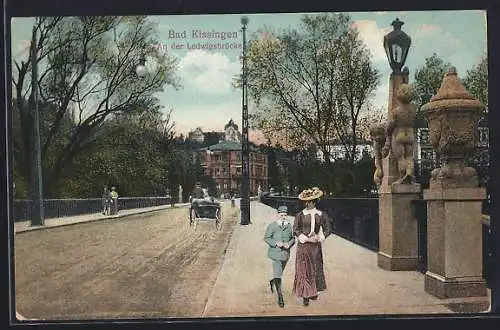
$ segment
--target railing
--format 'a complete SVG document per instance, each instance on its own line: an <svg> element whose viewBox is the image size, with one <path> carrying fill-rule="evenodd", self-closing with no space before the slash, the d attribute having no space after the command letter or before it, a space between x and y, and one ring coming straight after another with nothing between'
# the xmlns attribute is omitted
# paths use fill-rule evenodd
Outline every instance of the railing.
<svg viewBox="0 0 500 330"><path fill-rule="evenodd" d="M335 234L373 251L378 251L378 198L325 198L320 200L317 207L327 213L329 217L332 230ZM271 196L264 194L260 199L261 202L276 209L280 205L287 205L290 214L295 214L303 208L302 202L295 197L275 196Z"/></svg>
<svg viewBox="0 0 500 330"><path fill-rule="evenodd" d="M490 220L490 216L483 215L482 221L483 235L483 276L489 288L491 288L491 284L489 279L493 277L493 261L491 247L492 247L491 234Z"/></svg>
<svg viewBox="0 0 500 330"><path fill-rule="evenodd" d="M329 217L333 233L359 245L363 246L377 253L379 245L379 237L378 198L324 198L319 201L317 208L326 211ZM424 273L427 269L427 206L425 201L419 200L414 203L415 216L418 220L419 248L419 270ZM482 257L483 261L483 277L490 288L489 279L493 278L493 261L491 255L491 241L490 216L483 215L482 223L483 233L482 239L483 247ZM263 194L259 200L264 204L276 208L280 205L287 205L290 215L298 213L304 206L298 198L275 195Z"/></svg>
<svg viewBox="0 0 500 330"><path fill-rule="evenodd" d="M88 199L44 199L44 214L45 218L54 218L79 215L102 212L103 208L103 202L102 198L92 198ZM164 197L118 197L118 210L152 207L171 204L169 195ZM14 200L13 217L15 222L31 220L32 200Z"/></svg>

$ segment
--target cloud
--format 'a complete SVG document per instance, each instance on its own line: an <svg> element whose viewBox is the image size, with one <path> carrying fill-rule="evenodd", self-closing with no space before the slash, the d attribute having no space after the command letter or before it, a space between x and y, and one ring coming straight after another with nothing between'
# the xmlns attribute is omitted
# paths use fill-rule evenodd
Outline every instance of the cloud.
<svg viewBox="0 0 500 330"><path fill-rule="evenodd" d="M375 62L382 61L386 61L386 56L385 51L383 47L383 41L384 35L392 31L392 27L386 27L382 28L378 27L377 22L372 20L358 20L354 21L352 25L359 31L361 38L371 53Z"/></svg>
<svg viewBox="0 0 500 330"><path fill-rule="evenodd" d="M190 85L197 91L205 94L220 95L228 94L232 92L232 79L239 72L241 67L238 58L231 60L228 56L218 52L211 52L203 50L194 50L189 52L180 60L179 67L179 72L184 85Z"/></svg>
<svg viewBox="0 0 500 330"><path fill-rule="evenodd" d="M430 24L423 24L419 26L418 26L415 32L415 38L422 38L430 35L434 35L442 33L443 31L439 26Z"/></svg>
<svg viewBox="0 0 500 330"><path fill-rule="evenodd" d="M440 41L450 46L454 46L454 47L462 45L462 41L456 37L452 33L443 30L440 26L431 24L422 24L417 27L414 32L411 33L413 39L417 40L427 38L439 38Z"/></svg>
<svg viewBox="0 0 500 330"><path fill-rule="evenodd" d="M374 11L376 12L372 12L376 15L385 15L389 13L393 14L402 15L402 16L407 14L409 12L407 11L395 11L397 12L391 11Z"/></svg>

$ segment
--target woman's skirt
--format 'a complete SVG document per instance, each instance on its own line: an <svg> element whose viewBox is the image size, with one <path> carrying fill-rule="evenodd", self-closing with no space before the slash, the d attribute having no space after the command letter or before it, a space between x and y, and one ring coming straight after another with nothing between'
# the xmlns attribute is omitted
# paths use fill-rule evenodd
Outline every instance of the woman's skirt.
<svg viewBox="0 0 500 330"><path fill-rule="evenodd" d="M308 298L317 296L319 291L323 291L326 290L326 282L323 269L323 263L321 243L298 243L297 248L293 293L298 297Z"/></svg>

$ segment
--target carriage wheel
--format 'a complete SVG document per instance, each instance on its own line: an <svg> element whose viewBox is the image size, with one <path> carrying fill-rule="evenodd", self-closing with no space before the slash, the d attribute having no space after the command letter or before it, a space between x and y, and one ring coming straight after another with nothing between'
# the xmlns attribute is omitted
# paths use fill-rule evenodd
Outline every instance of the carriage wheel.
<svg viewBox="0 0 500 330"><path fill-rule="evenodd" d="M216 218L215 225L217 230L221 230L222 226L222 221L220 209L217 209L215 214Z"/></svg>

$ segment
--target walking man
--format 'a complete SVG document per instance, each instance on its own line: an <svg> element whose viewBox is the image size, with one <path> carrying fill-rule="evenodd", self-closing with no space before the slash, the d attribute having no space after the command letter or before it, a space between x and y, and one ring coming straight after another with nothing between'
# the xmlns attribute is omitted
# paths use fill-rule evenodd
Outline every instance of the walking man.
<svg viewBox="0 0 500 330"><path fill-rule="evenodd" d="M118 213L118 203L117 205L118 199L118 194L115 187L114 186L111 188L111 192L110 194L112 201L112 214L115 215Z"/></svg>
<svg viewBox="0 0 500 330"><path fill-rule="evenodd" d="M282 275L290 256L290 249L296 241L293 234L293 228L286 218L288 211L286 206L280 206L278 209L278 219L277 219L269 224L266 230L264 239L268 246L268 256L272 262L272 278L270 281L270 288L272 293L274 292L273 287L276 288L278 299L278 304L280 307L284 307L284 301L282 291Z"/></svg>
<svg viewBox="0 0 500 330"><path fill-rule="evenodd" d="M109 215L110 213L110 211L111 195L107 185L105 185L103 189L102 200L102 205L103 209L102 214L105 215Z"/></svg>

